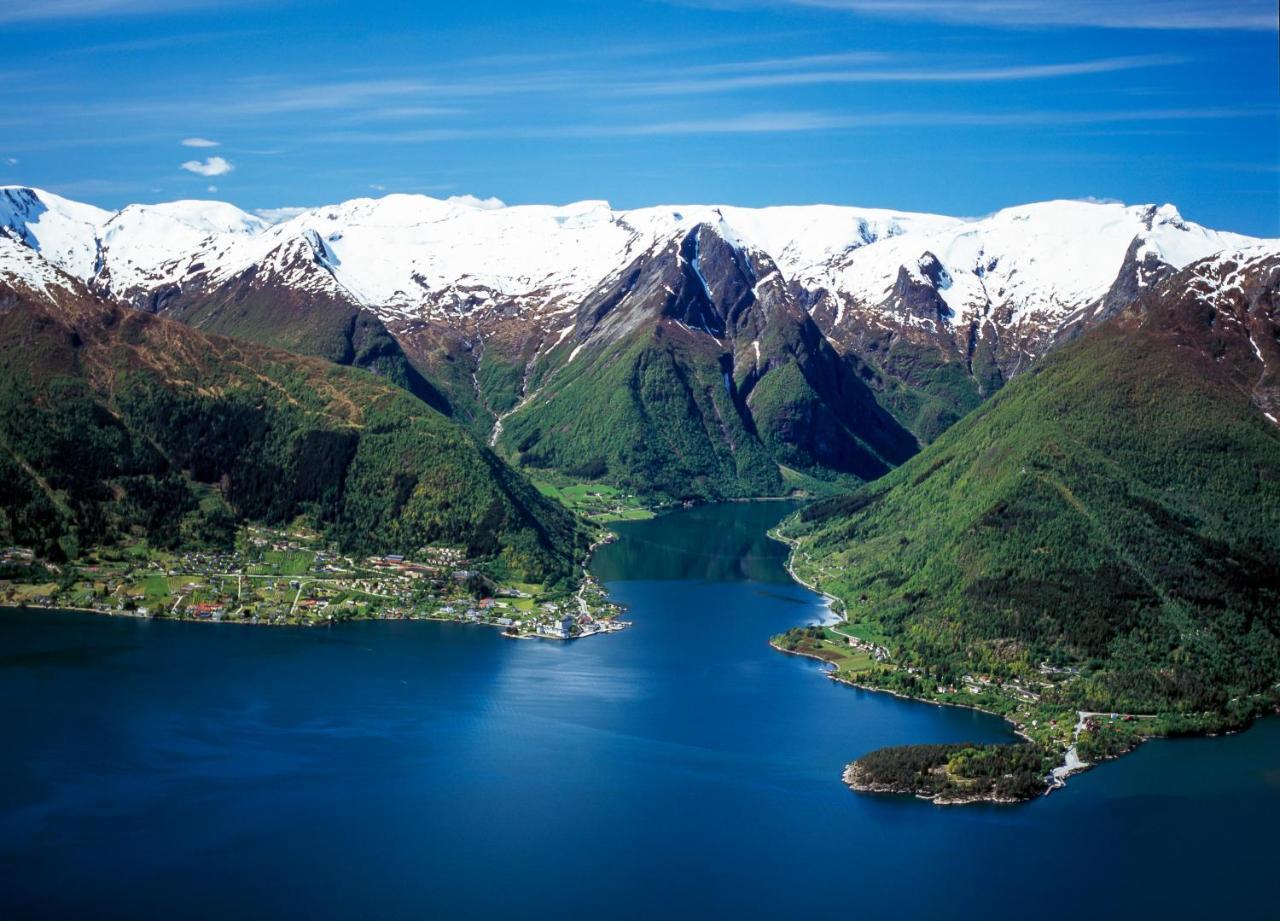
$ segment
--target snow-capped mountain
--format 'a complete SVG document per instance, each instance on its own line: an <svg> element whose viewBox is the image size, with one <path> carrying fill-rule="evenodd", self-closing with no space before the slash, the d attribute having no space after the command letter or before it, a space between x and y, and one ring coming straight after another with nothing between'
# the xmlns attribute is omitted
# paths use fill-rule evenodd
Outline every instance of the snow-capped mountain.
<svg viewBox="0 0 1280 921"><path fill-rule="evenodd" d="M1208 254L1253 242L1244 236L1214 231L1184 221L1172 205L1131 207L1073 201L1056 201L1010 208L979 220L959 222L853 249L841 258L805 266L794 278L804 289L832 291L841 306L884 304L905 271L912 281L935 289L947 318L956 321L969 320L1006 307L1015 324L1037 315L1061 318L1102 295L1117 278L1131 243L1140 242L1139 259L1149 254L1177 269Z"/></svg>
<svg viewBox="0 0 1280 921"><path fill-rule="evenodd" d="M6 286L43 304L57 304L61 298L68 296L78 297L83 292L81 283L46 259L28 245L10 228L0 228L0 281ZM0 307L5 306L4 299L0 297Z"/></svg>
<svg viewBox="0 0 1280 921"><path fill-rule="evenodd" d="M740 246L769 253L785 281L807 294L824 330L839 331L850 313L880 313L895 324L947 323L958 326L994 316L1009 324L1059 323L1107 294L1136 242L1137 257L1179 268L1206 255L1256 242L1184 221L1171 204L1159 207L1060 201L1009 208L981 220L823 205L759 208L668 206L614 212L606 202L590 201L564 206L499 206L471 199L440 200L418 195L392 195L312 209L274 225L222 202L192 201L130 206L113 213L32 188L0 188L0 221L59 268L124 299L173 284L211 287L257 266L284 273L299 250L309 253L351 298L389 320L457 315L505 303L536 311L572 306L651 245L709 223ZM907 290L932 289L939 316L922 315Z"/></svg>
<svg viewBox="0 0 1280 921"><path fill-rule="evenodd" d="M370 341L385 356L385 333L480 431L527 403L539 379L650 315L672 322L670 284L638 286L637 278L670 274L652 267L664 251L699 274L696 240L708 234L738 253L751 282L737 306L719 301L703 281L711 313L724 318L777 284L912 432L928 440L1045 351L1115 313L1163 277L1202 257L1264 242L1187 222L1174 208L1060 200L1021 206L978 219L825 205L758 208L671 205L618 212L598 200L562 206L505 206L493 201L393 195L310 209L273 224L221 202L186 201L105 211L32 188L0 188L0 229L27 250L20 260L0 249L0 271L38 273L33 252L101 294L215 330L354 361ZM730 354L740 347L721 328L691 326L714 347Z"/></svg>
<svg viewBox="0 0 1280 921"><path fill-rule="evenodd" d="M1142 206L1058 200L1006 209L986 218L962 222L933 232L900 236L851 251L846 257L799 272L793 283L807 294L811 311L829 336L847 350L887 352L897 341L939 349L967 365L985 389L1008 378L1037 358L1068 331L1110 314L1164 276L1212 253L1259 244L1254 238L1211 230L1184 220L1173 205Z"/></svg>
<svg viewBox="0 0 1280 921"><path fill-rule="evenodd" d="M0 226L9 231L9 236L36 251L53 265L70 275L85 281L95 277L101 268L99 230L112 216L112 212L76 202L39 190L22 187L0 187Z"/></svg>

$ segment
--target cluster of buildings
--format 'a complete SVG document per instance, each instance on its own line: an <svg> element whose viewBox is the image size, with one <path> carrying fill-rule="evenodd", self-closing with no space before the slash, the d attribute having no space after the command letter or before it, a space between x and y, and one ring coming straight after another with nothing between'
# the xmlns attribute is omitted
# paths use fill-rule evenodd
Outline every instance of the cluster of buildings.
<svg viewBox="0 0 1280 921"><path fill-rule="evenodd" d="M496 626L511 636L538 636L564 640L625 627L609 616L620 612L590 578L575 597L532 604L530 593L515 586L497 586L472 568L464 548L429 545L411 556L385 554L357 560L341 556L333 545L317 550L318 539L251 527L235 552L193 551L126 562L87 565L69 600L67 591L25 598L31 604L69 603L98 611L173 616L209 621L238 620L255 623L317 623L358 616L392 619L436 618ZM31 564L37 557L29 548L0 548L0 562ZM493 596L475 598L482 586Z"/></svg>
<svg viewBox="0 0 1280 921"><path fill-rule="evenodd" d="M370 568L394 571L415 578L426 576L440 577L449 572L460 581L470 577L474 573L462 567L468 562L464 551L460 548L443 546L427 546L416 554L417 560L408 560L405 555L391 554L368 557L365 562Z"/></svg>
<svg viewBox="0 0 1280 921"><path fill-rule="evenodd" d="M548 622L538 624L537 629L538 634L563 639L568 639L572 636L576 621L570 613L558 613Z"/></svg>
<svg viewBox="0 0 1280 921"><path fill-rule="evenodd" d="M0 564L13 565L29 565L35 561L35 552L27 548L13 546L0 549Z"/></svg>

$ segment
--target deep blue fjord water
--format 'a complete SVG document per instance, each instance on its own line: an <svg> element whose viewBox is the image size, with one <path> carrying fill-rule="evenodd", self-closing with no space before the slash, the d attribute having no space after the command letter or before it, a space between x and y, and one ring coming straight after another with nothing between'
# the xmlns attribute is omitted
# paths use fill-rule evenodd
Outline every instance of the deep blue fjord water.
<svg viewBox="0 0 1280 921"><path fill-rule="evenodd" d="M859 918L1275 917L1280 898L1280 720L1270 719L1235 737L1150 743L1128 757L1072 779L1067 789L1024 806L941 808L914 799L854 796L839 781L846 760L892 742L1008 739L1003 723L973 712L917 704L842 687L822 678L819 664L778 654L765 645L769 635L824 614L816 597L787 579L783 549L763 535L788 507L761 502L702 508L617 527L623 539L601 550L593 566L636 622L629 632L570 643L508 640L489 628L429 623L361 623L323 631L135 621L69 613L0 611L0 917L469 917L748 918L841 915Z"/></svg>

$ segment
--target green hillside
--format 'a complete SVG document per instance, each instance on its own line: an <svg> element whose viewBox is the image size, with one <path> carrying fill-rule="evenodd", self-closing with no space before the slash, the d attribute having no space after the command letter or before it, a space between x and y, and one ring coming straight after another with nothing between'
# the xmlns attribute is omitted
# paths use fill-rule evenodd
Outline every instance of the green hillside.
<svg viewBox="0 0 1280 921"><path fill-rule="evenodd" d="M322 292L313 292L303 295L284 287L257 288L230 282L211 294L188 301L167 302L162 314L213 334L230 336L302 354L318 356L340 364L366 369L399 385L448 415L450 403L432 383L428 382L408 358L398 342L375 315L336 296Z"/></svg>
<svg viewBox="0 0 1280 921"><path fill-rule="evenodd" d="M1280 679L1280 433L1250 400L1259 371L1247 335L1222 333L1229 312L1252 324L1275 297L1274 279L1231 304L1207 310L1185 276L1166 287L1138 312L1099 328L1018 378L907 464L850 496L818 503L788 522L785 533L799 541L795 562L798 574L844 601L853 633L885 645L894 666L866 679L924 696L975 675L1039 687L1046 675L1074 675L1047 693L1063 709L1203 715L1246 711Z"/></svg>
<svg viewBox="0 0 1280 921"><path fill-rule="evenodd" d="M521 465L604 481L649 495L704 499L779 495L801 486L811 490L848 488L882 475L918 451L918 441L879 403L860 375L864 368L838 355L784 285L773 263L759 253L742 251L705 225L655 252L640 256L627 271L593 294L578 311L574 335L549 348L529 369L527 398L505 417L497 445ZM486 390L486 377L477 375L477 387ZM495 374L499 384L512 375Z"/></svg>
<svg viewBox="0 0 1280 921"><path fill-rule="evenodd" d="M505 419L501 443L519 464L531 469L552 468L578 478L608 481L646 493L699 498L775 494L783 490L781 476L756 434L748 429L726 387L715 355L642 337L615 344L598 355L584 356L556 375L530 407Z"/></svg>
<svg viewBox="0 0 1280 921"><path fill-rule="evenodd" d="M350 552L405 551L440 542L464 545L491 568L527 581L566 583L574 577L586 540L572 514L546 498L465 432L408 392L364 371L212 335L149 314L81 300L49 308L23 300L0 315L0 540L31 546L52 557L75 556L81 547L144 537L159 545L227 544L237 521L285 522L307 514Z"/></svg>

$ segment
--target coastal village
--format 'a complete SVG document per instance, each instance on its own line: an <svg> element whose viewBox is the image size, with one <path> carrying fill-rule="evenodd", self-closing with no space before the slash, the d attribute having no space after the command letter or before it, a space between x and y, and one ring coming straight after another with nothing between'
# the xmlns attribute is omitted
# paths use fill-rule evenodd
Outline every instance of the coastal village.
<svg viewBox="0 0 1280 921"><path fill-rule="evenodd" d="M166 552L139 545L120 551L103 550L70 566L40 561L31 550L19 547L0 548L0 604L83 610L135 617L270 625L319 626L352 620L435 620L489 626L513 638L575 639L625 629L621 608L608 600L603 588L587 573L574 593L548 594L540 584L496 582L457 546L427 546L414 553L361 557L346 556L304 527L280 531L261 527L244 527L231 551Z"/></svg>

